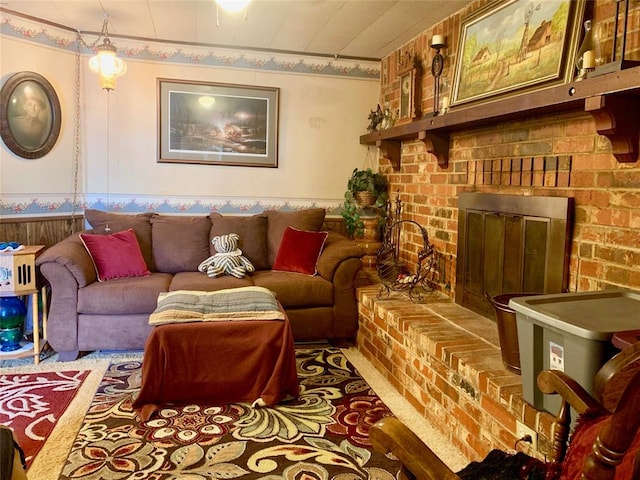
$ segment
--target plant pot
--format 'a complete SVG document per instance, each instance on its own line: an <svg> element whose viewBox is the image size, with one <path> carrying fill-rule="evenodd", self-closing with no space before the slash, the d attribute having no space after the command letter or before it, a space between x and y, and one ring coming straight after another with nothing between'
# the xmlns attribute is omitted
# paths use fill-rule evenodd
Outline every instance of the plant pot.
<svg viewBox="0 0 640 480"><path fill-rule="evenodd" d="M358 191L355 195L356 203L361 207L371 206L375 203L375 199L372 193L368 191Z"/></svg>

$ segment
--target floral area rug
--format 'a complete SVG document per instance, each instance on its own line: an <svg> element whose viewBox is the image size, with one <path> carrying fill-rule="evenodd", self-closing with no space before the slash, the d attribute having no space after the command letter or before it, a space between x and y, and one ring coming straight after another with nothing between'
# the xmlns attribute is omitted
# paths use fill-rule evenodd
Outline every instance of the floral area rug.
<svg viewBox="0 0 640 480"><path fill-rule="evenodd" d="M40 450L61 416L67 408L90 371L63 371L59 372L35 373L25 374L16 373L0 375L0 423L9 427L14 431L19 443L25 452L27 467Z"/></svg>
<svg viewBox="0 0 640 480"><path fill-rule="evenodd" d="M105 480L126 479L266 479L325 479L344 480L367 479L385 480L396 478L400 463L372 450L368 433L370 426L391 413L337 348L296 350L297 367L301 390L300 398L282 403L275 407L253 408L248 404L167 406L157 411L149 421L139 422L132 408L132 401L140 386L141 363L136 361L112 364L103 379L62 471L61 479Z"/></svg>

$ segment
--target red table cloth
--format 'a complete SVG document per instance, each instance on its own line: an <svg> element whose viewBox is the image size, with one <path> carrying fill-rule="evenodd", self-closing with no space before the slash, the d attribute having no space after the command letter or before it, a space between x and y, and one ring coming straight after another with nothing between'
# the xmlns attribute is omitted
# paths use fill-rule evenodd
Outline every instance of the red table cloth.
<svg viewBox="0 0 640 480"><path fill-rule="evenodd" d="M275 405L289 395L297 397L300 391L296 369L294 343L289 321L285 320L254 320L199 322L161 325L155 328L146 342L143 360L141 388L132 406L142 420L148 420L157 409L164 404L183 404L193 402L204 402L208 404L224 404L236 402L254 402L260 399L267 405Z"/></svg>

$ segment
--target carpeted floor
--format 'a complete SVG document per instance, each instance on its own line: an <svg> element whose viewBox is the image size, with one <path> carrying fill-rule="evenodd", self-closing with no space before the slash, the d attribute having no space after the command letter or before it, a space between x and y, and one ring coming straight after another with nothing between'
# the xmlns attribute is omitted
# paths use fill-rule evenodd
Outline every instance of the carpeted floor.
<svg viewBox="0 0 640 480"><path fill-rule="evenodd" d="M75 362L59 363L55 361L55 356L44 361L35 369L46 370L57 369L70 370L78 368L86 368L90 364L91 373L84 382L82 389L74 399L71 406L59 421L59 426L55 428L45 446L35 459L29 470L30 478L41 480L57 479L62 466L62 461L71 449L73 442L96 391L109 364L127 360L141 359L141 352L124 355L117 353L103 353L97 352ZM420 416L382 377L369 362L360 355L355 348L341 350L380 398L398 418L411 427L415 433L431 446L434 451L454 469L463 467L467 462L453 446L443 441L442 436L431 428ZM21 371L30 366L21 361L22 365L3 366L3 373L17 369Z"/></svg>

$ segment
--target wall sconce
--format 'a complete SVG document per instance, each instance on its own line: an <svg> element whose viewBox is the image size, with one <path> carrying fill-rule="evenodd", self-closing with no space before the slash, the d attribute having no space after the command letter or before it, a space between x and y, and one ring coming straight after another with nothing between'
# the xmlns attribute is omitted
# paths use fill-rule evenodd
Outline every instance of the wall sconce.
<svg viewBox="0 0 640 480"><path fill-rule="evenodd" d="M116 56L116 47L113 45L108 37L108 16L105 14L102 30L99 38L104 37L103 43L96 47L97 54L89 60L90 69L100 77L100 83L102 88L108 90L114 90L116 79L126 73L127 69L125 62Z"/></svg>
<svg viewBox="0 0 640 480"><path fill-rule="evenodd" d="M431 70L434 77L434 103L433 107L434 115L438 115L440 112L440 79L444 65L444 58L440 52L441 49L446 47L445 36L437 34L432 37L431 46L436 52L433 57Z"/></svg>

